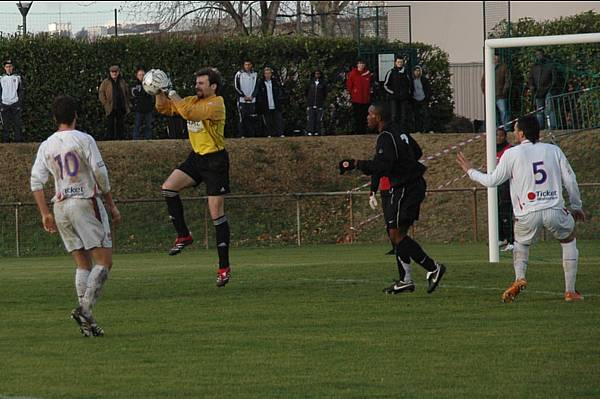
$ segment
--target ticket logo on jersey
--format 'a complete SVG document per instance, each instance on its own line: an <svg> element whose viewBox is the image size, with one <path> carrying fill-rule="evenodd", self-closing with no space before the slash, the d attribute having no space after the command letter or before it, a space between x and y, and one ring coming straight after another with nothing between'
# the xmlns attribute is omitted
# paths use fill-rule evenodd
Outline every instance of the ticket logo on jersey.
<svg viewBox="0 0 600 399"><path fill-rule="evenodd" d="M527 197L530 202L537 201L535 200L543 201L547 201L554 200L558 198L558 193L556 190L554 191L547 190L545 191L528 192Z"/></svg>

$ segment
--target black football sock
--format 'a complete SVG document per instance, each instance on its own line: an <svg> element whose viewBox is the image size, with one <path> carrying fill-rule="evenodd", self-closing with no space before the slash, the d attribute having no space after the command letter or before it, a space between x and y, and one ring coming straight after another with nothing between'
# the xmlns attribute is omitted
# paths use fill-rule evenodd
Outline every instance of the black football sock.
<svg viewBox="0 0 600 399"><path fill-rule="evenodd" d="M219 268L224 268L229 267L229 254L230 232L228 221L226 216L224 215L212 221L215 227L216 237L217 249L219 260Z"/></svg>
<svg viewBox="0 0 600 399"><path fill-rule="evenodd" d="M184 217L183 205L180 197L177 191L162 189L161 192L165 198L168 208L168 212L179 237L185 237L191 234L185 222Z"/></svg>
<svg viewBox="0 0 600 399"><path fill-rule="evenodd" d="M399 247L401 248L401 252L409 255L412 260L419 264L423 267L428 271L435 271L437 268L436 264L423 250L419 244L410 237L407 236L400 242Z"/></svg>

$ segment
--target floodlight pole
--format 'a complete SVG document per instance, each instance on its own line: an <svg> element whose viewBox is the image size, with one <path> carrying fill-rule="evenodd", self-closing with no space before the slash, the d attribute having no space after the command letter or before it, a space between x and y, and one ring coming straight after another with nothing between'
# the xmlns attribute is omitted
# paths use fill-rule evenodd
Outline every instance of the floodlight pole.
<svg viewBox="0 0 600 399"><path fill-rule="evenodd" d="M22 16L23 20L22 26L23 32L23 36L26 36L27 32L26 19L26 17L33 3L33 1L26 1L24 2L20 1L16 4Z"/></svg>
<svg viewBox="0 0 600 399"><path fill-rule="evenodd" d="M487 173L492 173L496 166L495 138L496 134L495 77L495 73L493 61L494 48L526 47L569 44L600 43L600 33L587 33L583 34L525 37L517 37L498 39L485 39L485 49L484 53L485 63L485 69L486 133ZM498 210L497 191L495 187L488 189L488 219L489 259L490 263L499 263L498 230Z"/></svg>

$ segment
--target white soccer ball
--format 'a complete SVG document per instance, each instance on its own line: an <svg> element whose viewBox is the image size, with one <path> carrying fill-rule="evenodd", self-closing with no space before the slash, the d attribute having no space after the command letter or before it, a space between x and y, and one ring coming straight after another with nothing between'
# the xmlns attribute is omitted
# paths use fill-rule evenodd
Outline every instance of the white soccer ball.
<svg viewBox="0 0 600 399"><path fill-rule="evenodd" d="M165 90L169 88L171 84L169 78L166 73L159 69L150 69L144 76L142 83L143 88L148 94L153 95L157 95L161 90Z"/></svg>

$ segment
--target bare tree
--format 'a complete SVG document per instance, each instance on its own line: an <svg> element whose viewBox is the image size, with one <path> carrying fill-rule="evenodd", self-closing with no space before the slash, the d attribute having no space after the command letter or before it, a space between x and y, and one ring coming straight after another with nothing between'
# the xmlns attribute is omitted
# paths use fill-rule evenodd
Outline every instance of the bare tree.
<svg viewBox="0 0 600 399"><path fill-rule="evenodd" d="M147 10L148 17L160 23L163 31L170 31L181 25L182 21L193 20L193 28L208 27L207 31L215 25L221 25L224 17L230 18L233 23L235 32L244 35L250 35L249 25L254 15L258 15L260 30L261 35L272 35L276 27L277 15L281 1L264 1L259 1L140 1L126 2L121 10L133 14L138 14L140 9Z"/></svg>
<svg viewBox="0 0 600 399"><path fill-rule="evenodd" d="M320 30L319 35L327 37L335 37L335 28L338 22L338 18L342 12L352 1L310 1L319 19L319 28Z"/></svg>

